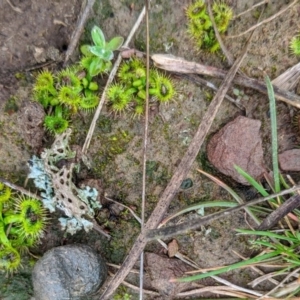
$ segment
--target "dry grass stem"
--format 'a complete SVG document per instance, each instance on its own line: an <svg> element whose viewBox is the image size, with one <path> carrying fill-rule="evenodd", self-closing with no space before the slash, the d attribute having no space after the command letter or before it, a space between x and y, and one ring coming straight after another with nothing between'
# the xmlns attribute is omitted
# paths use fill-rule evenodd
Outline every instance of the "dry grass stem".
<svg viewBox="0 0 300 300"><path fill-rule="evenodd" d="M235 35L227 36L227 38L235 38L240 37L254 30L262 25L267 23L273 20L285 12L290 8L295 5L298 1L299 0L294 0L293 2L288 5L283 9L278 12L272 16L262 21L251 27L247 30L239 34Z"/></svg>
<svg viewBox="0 0 300 300"><path fill-rule="evenodd" d="M215 35L226 58L229 64L229 66L232 66L234 62L234 59L230 52L229 52L224 44L222 39L217 28L212 11L211 6L211 0L208 0L207 2L207 6L210 19L213 25Z"/></svg>
<svg viewBox="0 0 300 300"><path fill-rule="evenodd" d="M271 290L265 294L260 298L257 300L263 299L267 296L274 294L278 289L284 287L283 285L292 277L294 276L299 277L300 268L298 268L288 274L280 283ZM298 288L300 285L300 284L298 284Z"/></svg>
<svg viewBox="0 0 300 300"><path fill-rule="evenodd" d="M299 81L300 77L300 63L297 63L297 64L293 66L277 77L273 80L272 79L272 84L281 88L282 89L287 90L287 91L295 89Z"/></svg>
<svg viewBox="0 0 300 300"><path fill-rule="evenodd" d="M266 0L262 1L254 5L248 9L244 11L239 14L234 16L234 19L236 19L245 14L262 5L270 3L269 2L269 0Z"/></svg>
<svg viewBox="0 0 300 300"><path fill-rule="evenodd" d="M258 266L253 265L248 266L254 271L260 275L263 276L267 275L262 271L257 267ZM233 253L243 260L245 261L246 260L250 258L247 258L238 253L239 252L233 251ZM269 281L276 285L279 283L279 282L271 277L267 279L269 280ZM260 267L263 267L262 264L257 265Z"/></svg>
<svg viewBox="0 0 300 300"><path fill-rule="evenodd" d="M139 291L140 289L140 288L124 280L122 283L124 285L132 289L132 290ZM145 289L143 289L143 292L146 294L155 296L159 296L160 294L157 292ZM113 277L116 274L114 274L110 271L108 271L109 275Z"/></svg>
<svg viewBox="0 0 300 300"><path fill-rule="evenodd" d="M84 28L85 23L95 2L95 0L87 0L87 3L85 7L79 16L76 27L72 34L70 41L71 41L66 52L64 63L65 67L70 57L73 53L77 45L81 35ZM84 0L83 3L85 2Z"/></svg>
<svg viewBox="0 0 300 300"><path fill-rule="evenodd" d="M199 76L192 74L188 75L181 75L183 76L189 80L190 80L197 84L201 84L213 90L213 91L217 91L219 89L211 82L206 80ZM244 110L246 109L241 105L240 101L233 98L226 94L224 98L231 102L239 108L239 109Z"/></svg>
<svg viewBox="0 0 300 300"><path fill-rule="evenodd" d="M10 1L11 0L6 0L6 1L13 10L18 13L23 13L23 11L19 8L13 5Z"/></svg>

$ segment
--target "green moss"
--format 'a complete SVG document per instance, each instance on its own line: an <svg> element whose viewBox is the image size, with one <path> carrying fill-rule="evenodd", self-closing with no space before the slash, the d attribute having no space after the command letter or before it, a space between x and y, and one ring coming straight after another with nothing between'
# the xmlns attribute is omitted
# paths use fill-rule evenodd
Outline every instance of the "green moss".
<svg viewBox="0 0 300 300"><path fill-rule="evenodd" d="M214 169L212 165L210 163L207 157L207 156L206 152L202 151L200 151L197 156L196 159L197 162L202 170L210 174L212 174L214 173Z"/></svg>
<svg viewBox="0 0 300 300"><path fill-rule="evenodd" d="M105 133L110 133L112 130L112 122L111 118L108 118L104 116L100 116L98 120L98 127L100 130L100 132Z"/></svg>
<svg viewBox="0 0 300 300"><path fill-rule="evenodd" d="M17 103L17 98L13 96L9 98L6 103L4 108L4 112L5 112L9 114L10 114L14 113L18 111L18 107L16 103Z"/></svg>
<svg viewBox="0 0 300 300"><path fill-rule="evenodd" d="M98 177L102 177L103 176L107 166L110 164L111 169L115 167L111 165L114 160L114 156L121 154L126 150L129 143L132 139L133 136L124 130L119 128L114 135L110 135L102 134L97 137L99 143L100 143L101 147L93 159L94 161L93 173ZM104 124L108 125L108 121L104 120Z"/></svg>

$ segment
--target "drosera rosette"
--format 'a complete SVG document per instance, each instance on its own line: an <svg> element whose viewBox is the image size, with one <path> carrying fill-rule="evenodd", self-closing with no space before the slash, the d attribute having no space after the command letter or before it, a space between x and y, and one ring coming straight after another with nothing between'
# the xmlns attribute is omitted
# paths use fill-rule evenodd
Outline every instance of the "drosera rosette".
<svg viewBox="0 0 300 300"><path fill-rule="evenodd" d="M203 0L198 0L186 7L186 14L188 21L188 27L187 31L189 35L195 44L197 48L209 51L213 53L219 50L220 46L215 36L213 25L208 13L205 1ZM221 34L226 32L233 15L231 8L227 4L222 1L215 1L212 6L212 11L216 25L218 30Z"/></svg>
<svg viewBox="0 0 300 300"><path fill-rule="evenodd" d="M33 90L33 97L36 101L40 102L46 111L47 115L44 120L44 124L47 130L52 134L59 134L65 131L68 127L73 116L80 111L89 112L93 111L97 106L99 102L99 97L97 94L99 87L97 82L92 78L98 75L109 71L112 65L111 61L114 56L114 51L120 48L123 42L123 37L116 37L107 42L102 31L99 27L94 26L91 33L93 45L82 45L81 50L83 56L80 62L64 69L55 74L47 70L41 72L37 75Z"/></svg>
<svg viewBox="0 0 300 300"><path fill-rule="evenodd" d="M114 83L109 87L107 92L108 104L112 110L113 111L118 114L124 112L128 107L131 100L130 95L126 93L126 91L125 86L119 83Z"/></svg>
<svg viewBox="0 0 300 300"><path fill-rule="evenodd" d="M52 72L48 71L49 70L44 70L37 75L33 89L33 97L36 101L40 102L45 109L47 109L51 104L51 106L56 105L57 101L57 96L58 92L56 88L55 87L56 84L55 77Z"/></svg>
<svg viewBox="0 0 300 300"><path fill-rule="evenodd" d="M107 92L108 106L113 112L118 113L127 111L131 112L133 118L139 118L143 115L145 110L146 88L146 68L145 63L142 59L132 58L121 63L117 76L118 81L110 85ZM176 94L174 84L170 77L164 73L156 69L150 69L149 84L149 94L151 97L151 102L166 103L173 99Z"/></svg>
<svg viewBox="0 0 300 300"><path fill-rule="evenodd" d="M41 201L33 198L22 195L21 196L16 193L12 193L11 189L2 183L0 183L0 192L1 196L0 207L0 271L13 272L21 265L21 255L31 247L37 244L43 234L48 219L47 216L46 211Z"/></svg>
<svg viewBox="0 0 300 300"><path fill-rule="evenodd" d="M290 50L293 55L298 56L300 55L300 35L296 35L298 36L294 36L291 40L289 46Z"/></svg>
<svg viewBox="0 0 300 300"><path fill-rule="evenodd" d="M0 205L3 204L10 199L12 192L10 188L1 182L0 183Z"/></svg>
<svg viewBox="0 0 300 300"><path fill-rule="evenodd" d="M174 84L170 78L164 74L163 74L159 72L154 72L153 76L151 78L150 83L149 94L156 98L155 99L161 103L167 103L171 100L174 99L176 92L174 88Z"/></svg>
<svg viewBox="0 0 300 300"><path fill-rule="evenodd" d="M68 110L67 110L60 105L56 105L54 109L54 114L45 116L44 123L45 128L51 133L55 135L56 134L60 134L66 130L68 128L69 124L67 117L69 113Z"/></svg>
<svg viewBox="0 0 300 300"><path fill-rule="evenodd" d="M5 225L13 224L16 229L15 234L17 233L20 238L24 240L28 238L37 241L43 236L47 223L47 213L41 201L33 198L22 195L14 200L14 204L15 208L14 210L14 214L7 215L2 219Z"/></svg>

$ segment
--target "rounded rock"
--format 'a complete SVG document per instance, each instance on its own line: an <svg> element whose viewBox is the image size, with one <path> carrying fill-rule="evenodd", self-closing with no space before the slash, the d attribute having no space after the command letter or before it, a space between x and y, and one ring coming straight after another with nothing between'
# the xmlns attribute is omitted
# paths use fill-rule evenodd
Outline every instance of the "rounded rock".
<svg viewBox="0 0 300 300"><path fill-rule="evenodd" d="M42 300L48 300L77 299L95 293L101 286L104 282L107 276L107 269L104 261L91 247L84 245L67 245L54 248L45 253L43 257L37 262L34 268L32 276L35 299Z"/></svg>

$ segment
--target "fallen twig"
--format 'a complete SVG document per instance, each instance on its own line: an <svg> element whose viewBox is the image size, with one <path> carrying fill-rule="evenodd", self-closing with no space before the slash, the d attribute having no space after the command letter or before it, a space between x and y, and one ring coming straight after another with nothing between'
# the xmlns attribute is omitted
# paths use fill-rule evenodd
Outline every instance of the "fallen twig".
<svg viewBox="0 0 300 300"><path fill-rule="evenodd" d="M269 0L264 0L252 6L248 9L244 11L239 14L234 16L233 18L236 19L245 14L258 7L262 5L270 3L269 2Z"/></svg>
<svg viewBox="0 0 300 300"><path fill-rule="evenodd" d="M171 55L163 54L155 54L151 56L151 57L154 62L155 66L162 69L173 72L187 74L196 74L205 75L221 79L225 79L227 72L218 68L204 65L186 60L180 57L176 57ZM267 88L265 84L257 80L241 75L236 75L233 81L237 84L246 87L252 88L267 95ZM300 108L300 97L288 91L281 89L276 86L273 86L274 92L277 99L282 101L295 107Z"/></svg>
<svg viewBox="0 0 300 300"><path fill-rule="evenodd" d="M264 231L269 230L273 227L283 218L291 212L296 208L300 206L300 195L298 194L297 194L288 199L264 219L262 223L257 227L257 231L258 230Z"/></svg>
<svg viewBox="0 0 300 300"><path fill-rule="evenodd" d="M300 75L300 63L297 63L297 64L293 66L288 69L283 73L274 79L272 80L272 84L279 87L284 90L292 90L295 88L299 81Z"/></svg>
<svg viewBox="0 0 300 300"><path fill-rule="evenodd" d="M182 181L188 173L202 145L209 130L234 77L247 52L253 33L253 31L239 59L237 59L224 80L214 98L210 104L202 120L196 133L180 163L151 215L144 228L136 240L129 254L124 261L121 269L116 274L113 280L112 279L99 299L104 300L111 299L111 296L124 279L142 252L147 242L146 235L147 230L156 228L164 215L171 201L177 192Z"/></svg>
<svg viewBox="0 0 300 300"><path fill-rule="evenodd" d="M88 1L84 10L80 15L75 29L73 33L72 34L70 41L71 41L66 52L64 63L64 65L65 67L70 57L73 53L77 45L84 27L86 21L94 4L95 0L88 0Z"/></svg>
<svg viewBox="0 0 300 300"><path fill-rule="evenodd" d="M6 1L15 12L19 13L23 13L23 11L19 8L13 5L10 1L11 0L6 0Z"/></svg>
<svg viewBox="0 0 300 300"><path fill-rule="evenodd" d="M260 26L271 21L286 11L298 2L298 0L295 0L292 2L284 8L278 12L276 13L272 16L262 21L251 27L247 30L239 34L235 35L227 36L227 38L236 38L244 35L254 30Z"/></svg>

